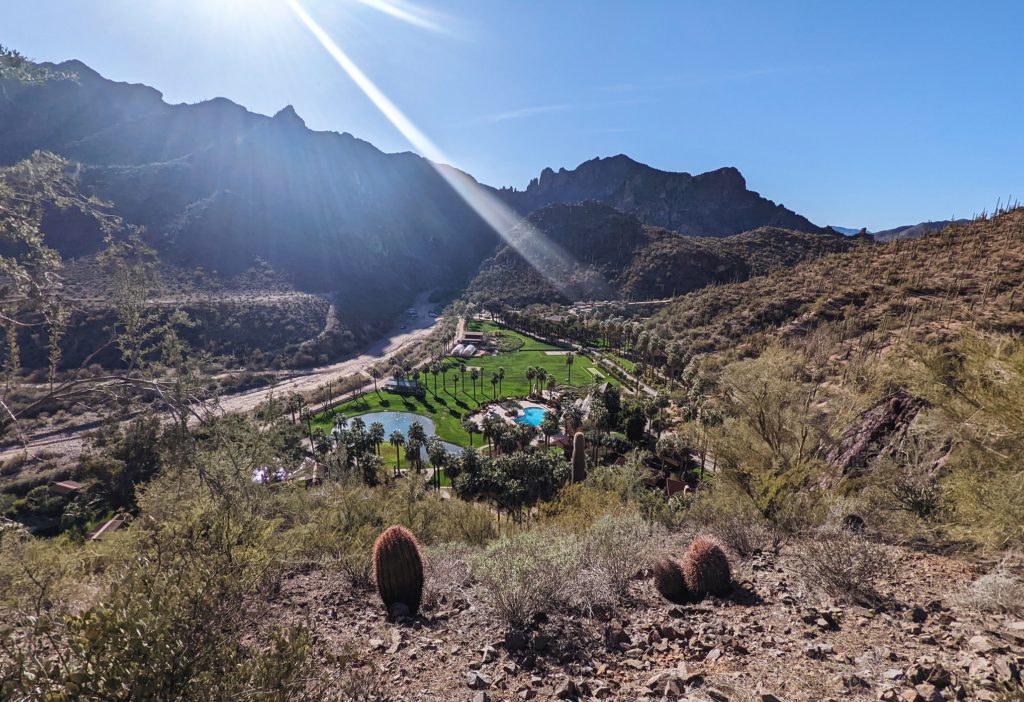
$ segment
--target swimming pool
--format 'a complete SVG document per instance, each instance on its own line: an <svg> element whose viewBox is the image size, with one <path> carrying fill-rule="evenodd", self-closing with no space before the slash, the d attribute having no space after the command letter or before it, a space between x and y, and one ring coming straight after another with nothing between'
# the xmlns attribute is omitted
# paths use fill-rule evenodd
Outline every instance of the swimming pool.
<svg viewBox="0 0 1024 702"><path fill-rule="evenodd" d="M541 423L547 410L541 407L531 406L525 408L520 416L516 417L515 423L529 424L533 426L539 426Z"/></svg>

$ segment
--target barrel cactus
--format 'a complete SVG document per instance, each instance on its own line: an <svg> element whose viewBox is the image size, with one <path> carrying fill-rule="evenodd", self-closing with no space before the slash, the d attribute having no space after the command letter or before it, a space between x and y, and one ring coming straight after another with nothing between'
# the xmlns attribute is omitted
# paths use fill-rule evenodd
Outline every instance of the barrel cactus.
<svg viewBox="0 0 1024 702"><path fill-rule="evenodd" d="M390 527L380 534L374 545L373 556L373 566L378 592L391 618L402 614L415 615L418 611L421 601L424 582L424 569L420 546L416 538L408 529L398 525Z"/></svg>
<svg viewBox="0 0 1024 702"><path fill-rule="evenodd" d="M573 439L572 458L571 457L572 474L571 479L573 483L582 482L586 476L586 441L583 432L576 432Z"/></svg>
<svg viewBox="0 0 1024 702"><path fill-rule="evenodd" d="M659 593L668 601L675 604L683 604L689 599L689 595L681 566L677 560L670 558L663 558L655 563L653 569L654 584Z"/></svg>
<svg viewBox="0 0 1024 702"><path fill-rule="evenodd" d="M729 560L719 542L710 537L702 536L694 540L689 547L682 563L682 568L686 587L695 594L701 597L706 595L725 596L732 591L731 576Z"/></svg>

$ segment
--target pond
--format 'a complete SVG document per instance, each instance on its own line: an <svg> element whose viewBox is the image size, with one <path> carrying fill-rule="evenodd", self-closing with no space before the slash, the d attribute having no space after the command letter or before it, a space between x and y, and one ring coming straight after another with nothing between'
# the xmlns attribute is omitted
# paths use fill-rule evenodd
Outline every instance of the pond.
<svg viewBox="0 0 1024 702"><path fill-rule="evenodd" d="M409 428L414 421L418 421L423 427L425 432L428 437L435 435L435 425L429 417L409 412L391 411L373 412L357 416L365 422L367 427L374 422L380 422L384 427L386 441L393 431L398 430L407 438ZM461 455L463 447L447 442L442 442L447 451L454 455ZM350 417L350 421L356 417Z"/></svg>
<svg viewBox="0 0 1024 702"><path fill-rule="evenodd" d="M540 425L546 413L545 408L534 406L529 406L524 409L522 414L515 418L515 422L529 424L536 427Z"/></svg>

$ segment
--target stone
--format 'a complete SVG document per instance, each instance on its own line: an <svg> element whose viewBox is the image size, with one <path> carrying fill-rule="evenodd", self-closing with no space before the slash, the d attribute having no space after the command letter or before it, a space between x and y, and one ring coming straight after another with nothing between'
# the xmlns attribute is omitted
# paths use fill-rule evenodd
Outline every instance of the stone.
<svg viewBox="0 0 1024 702"><path fill-rule="evenodd" d="M760 702L783 702L775 695L770 693L762 692L757 695L756 699Z"/></svg>
<svg viewBox="0 0 1024 702"><path fill-rule="evenodd" d="M621 623L617 621L613 621L606 627L604 636L606 648L610 651L618 650L619 648L630 644L631 640Z"/></svg>
<svg viewBox="0 0 1024 702"><path fill-rule="evenodd" d="M939 690L933 685L929 683L923 683L915 686L915 690L920 697L927 702L944 702L945 698Z"/></svg>
<svg viewBox="0 0 1024 702"><path fill-rule="evenodd" d="M475 693L473 698L473 702L490 702L491 698L485 691L479 691Z"/></svg>
<svg viewBox="0 0 1024 702"><path fill-rule="evenodd" d="M897 681L904 677L904 673L902 670L893 668L894 669L888 669L883 673L883 677L888 680Z"/></svg>
<svg viewBox="0 0 1024 702"><path fill-rule="evenodd" d="M521 632L514 631L506 634L504 640L504 645L507 651L513 653L521 651L527 647L527 636Z"/></svg>
<svg viewBox="0 0 1024 702"><path fill-rule="evenodd" d="M652 676L646 681L645 686L650 690L665 698L671 699L675 699L684 694L685 692L687 674L685 670L670 670L668 671L663 671Z"/></svg>
<svg viewBox="0 0 1024 702"><path fill-rule="evenodd" d="M484 663L489 663L494 662L497 658L497 652L495 648L487 644L482 650L482 659Z"/></svg>
<svg viewBox="0 0 1024 702"><path fill-rule="evenodd" d="M628 658L623 661L623 665L633 668L637 670L641 670L645 667L642 661L634 658Z"/></svg>
<svg viewBox="0 0 1024 702"><path fill-rule="evenodd" d="M556 688L555 695L558 699L567 700L573 700L578 699L580 692L576 683L571 679L566 679Z"/></svg>
<svg viewBox="0 0 1024 702"><path fill-rule="evenodd" d="M977 635L968 640L968 646L971 650L977 653L986 653L991 651L995 648L991 642L986 636Z"/></svg>
<svg viewBox="0 0 1024 702"><path fill-rule="evenodd" d="M539 632L533 635L532 640L532 645L535 650L539 651L543 651L547 649L550 643L549 637Z"/></svg>
<svg viewBox="0 0 1024 702"><path fill-rule="evenodd" d="M906 688L900 692L897 698L902 702L922 702L922 699L918 693L914 688Z"/></svg>
<svg viewBox="0 0 1024 702"><path fill-rule="evenodd" d="M491 683L491 679L488 674L473 670L466 674L466 684L471 689L477 690L489 687Z"/></svg>
<svg viewBox="0 0 1024 702"><path fill-rule="evenodd" d="M371 650L375 651L382 650L385 645L384 639L373 638L368 641Z"/></svg>
<svg viewBox="0 0 1024 702"><path fill-rule="evenodd" d="M713 664L721 658L722 654L722 650L716 647L711 650L705 657L704 662L708 664Z"/></svg>

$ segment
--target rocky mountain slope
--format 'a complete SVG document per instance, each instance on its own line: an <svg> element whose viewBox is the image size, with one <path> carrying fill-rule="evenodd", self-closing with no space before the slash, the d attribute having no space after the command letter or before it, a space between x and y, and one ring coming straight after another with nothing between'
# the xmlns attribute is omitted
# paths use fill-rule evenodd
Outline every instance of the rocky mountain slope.
<svg viewBox="0 0 1024 702"><path fill-rule="evenodd" d="M662 171L635 161L624 155L591 159L572 170L560 169L557 173L548 167L522 191L503 190L502 195L521 212L528 213L550 204L596 200L636 216L642 223L690 235L725 236L767 226L809 232L825 231L798 214L747 189L746 181L736 168L724 168L699 175Z"/></svg>
<svg viewBox="0 0 1024 702"><path fill-rule="evenodd" d="M525 225L512 233L509 241L487 260L469 286L470 296L518 305L540 302L621 299L637 300L663 298L688 292L713 284L738 281L808 258L855 247L862 241L828 233L807 233L768 227L726 237L690 237L642 224L638 218L596 200L575 204L552 204L528 216Z"/></svg>
<svg viewBox="0 0 1024 702"><path fill-rule="evenodd" d="M12 164L38 150L50 151L82 164L82 187L116 204L117 212L131 222L146 227L148 239L168 262L234 275L261 261L287 275L301 289L315 293L391 289L393 298L451 282L472 271L495 242L495 236L425 159L409 153L386 154L351 135L310 131L290 106L271 118L254 114L228 100L216 99L193 105L168 105L154 88L109 81L79 62L67 62L55 68L76 74L76 79L27 83L4 81L0 97L0 164ZM99 245L89 232L74 232L65 227L65 239L76 242L70 253L81 254Z"/></svg>

